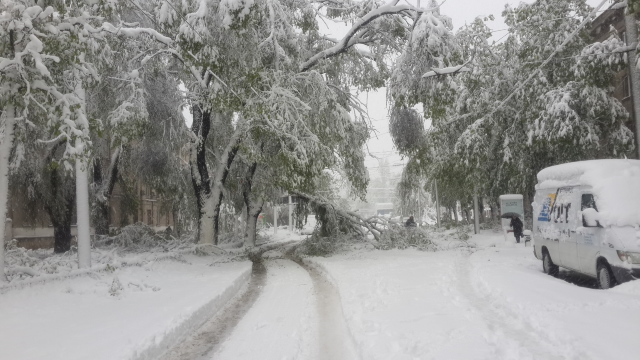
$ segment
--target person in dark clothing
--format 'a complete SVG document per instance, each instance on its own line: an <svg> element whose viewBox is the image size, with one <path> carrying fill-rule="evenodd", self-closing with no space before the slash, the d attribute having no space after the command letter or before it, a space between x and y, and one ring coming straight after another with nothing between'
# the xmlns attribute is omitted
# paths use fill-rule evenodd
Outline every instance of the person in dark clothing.
<svg viewBox="0 0 640 360"><path fill-rule="evenodd" d="M523 224L521 220L516 216L514 215L510 223L510 226L513 230L514 236L516 240L517 243L519 243L521 238L523 234Z"/></svg>
<svg viewBox="0 0 640 360"><path fill-rule="evenodd" d="M415 221L413 216L410 216L408 220L406 221L405 226L408 227L416 227L417 225Z"/></svg>

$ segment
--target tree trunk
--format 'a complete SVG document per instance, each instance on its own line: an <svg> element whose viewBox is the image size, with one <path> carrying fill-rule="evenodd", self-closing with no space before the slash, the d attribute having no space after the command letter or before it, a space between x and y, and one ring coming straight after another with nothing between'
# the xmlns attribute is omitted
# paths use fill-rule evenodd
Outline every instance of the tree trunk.
<svg viewBox="0 0 640 360"><path fill-rule="evenodd" d="M224 196L223 192L230 167L239 149L239 145L234 144L232 148L225 152L221 158L221 162L217 166L211 200L214 204L213 211L213 236L212 238L213 244L218 245L219 231L219 222L221 206ZM222 163L222 159L226 159L226 162Z"/></svg>
<svg viewBox="0 0 640 360"><path fill-rule="evenodd" d="M456 225L459 221L457 207L457 203L458 202L454 203L453 210L454 218Z"/></svg>
<svg viewBox="0 0 640 360"><path fill-rule="evenodd" d="M249 168L245 177L243 192L243 197L246 209L246 224L244 238L245 236L245 247L254 247L256 243L256 230L257 220L264 203L263 199L256 200L252 190L253 180L258 166L257 162L253 162Z"/></svg>
<svg viewBox="0 0 640 360"><path fill-rule="evenodd" d="M93 181L97 189L96 198L94 206L94 221L95 233L101 235L109 235L109 226L111 222L110 199L112 193L118 176L118 167L121 154L121 147L117 147L114 151L111 157L106 179L103 175L101 163L99 159L94 160L93 175Z"/></svg>
<svg viewBox="0 0 640 360"><path fill-rule="evenodd" d="M256 245L257 225L257 221L259 216L262 211L264 200L261 199L257 201L250 201L250 204L247 205L247 217L245 233L245 247L253 247Z"/></svg>
<svg viewBox="0 0 640 360"><path fill-rule="evenodd" d="M174 206L172 210L172 217L174 226L173 227L176 239L177 238L179 238L182 234L183 233L182 224L179 219L179 211L177 207L174 202Z"/></svg>
<svg viewBox="0 0 640 360"><path fill-rule="evenodd" d="M524 217L523 222L524 229L531 229L533 224L532 222L533 216L533 210L532 203L531 199L532 197L529 192L525 189L523 196Z"/></svg>
<svg viewBox="0 0 640 360"><path fill-rule="evenodd" d="M49 216L54 229L54 253L64 253L70 250L71 242L71 227L75 198L75 193L72 189L74 186L70 183L74 179L63 172L62 175L58 168L50 168L46 171L49 182L49 194L44 196L49 199L46 202L45 209ZM49 166L52 156L56 150L63 143L59 143L52 150L46 165Z"/></svg>
<svg viewBox="0 0 640 360"><path fill-rule="evenodd" d="M0 117L4 116L4 134L0 146L0 282L4 282L7 280L4 269L4 261L5 231L8 202L9 164L9 159L14 140L15 110L10 102L5 108Z"/></svg>
<svg viewBox="0 0 640 360"><path fill-rule="evenodd" d="M102 172L102 163L100 158L97 155L93 162L93 187L96 189L95 200L92 206L92 218L96 235L108 235L109 219L109 205L101 191L104 180Z"/></svg>
<svg viewBox="0 0 640 360"><path fill-rule="evenodd" d="M218 244L219 224L220 209L222 204L224 187L230 168L239 149L240 137L243 130L240 120L235 130L224 151L218 160L209 196L204 199L204 216L199 223L202 231L207 231L199 236L199 243L207 243Z"/></svg>
<svg viewBox="0 0 640 360"><path fill-rule="evenodd" d="M190 158L190 169L198 213L198 224L196 236L198 243L208 243L213 242L213 208L207 208L207 205L212 205L209 200L211 196L211 187L208 169L206 162L206 150L205 145L211 125L211 115L210 111L203 111L198 105L192 106L193 118L193 123L191 129L195 136L191 139Z"/></svg>
<svg viewBox="0 0 640 360"><path fill-rule="evenodd" d="M71 220L66 220L62 222L53 222L54 234L54 253L64 253L70 250L72 237L71 232ZM69 214L69 219L71 218L71 214Z"/></svg>
<svg viewBox="0 0 640 360"><path fill-rule="evenodd" d="M196 198L196 203L198 210L198 228L196 236L199 244L218 244L218 222L223 195L224 185L231 165L239 148L238 144L240 140L241 131L239 123L227 146L218 161L214 175L213 184L210 178L206 160L206 150L205 143L211 126L211 112L201 110L197 105L193 109L194 117L192 130L196 136L192 142L190 157L190 165L192 181Z"/></svg>
<svg viewBox="0 0 640 360"><path fill-rule="evenodd" d="M217 219L217 214L215 214L215 204L211 194L202 194L203 207L200 209L199 214L197 237L199 244L217 244L217 239L216 232L217 222L214 220Z"/></svg>
<svg viewBox="0 0 640 360"><path fill-rule="evenodd" d="M110 213L110 208L109 203L101 200L96 199L93 209L92 214L93 212L95 235L109 235Z"/></svg>
<svg viewBox="0 0 640 360"><path fill-rule="evenodd" d="M212 203L214 204L213 209L213 219L212 217L213 226L212 241L214 245L218 245L219 241L220 225L220 214L221 206L223 199L223 186L219 184L219 185L213 187L213 193L211 198Z"/></svg>

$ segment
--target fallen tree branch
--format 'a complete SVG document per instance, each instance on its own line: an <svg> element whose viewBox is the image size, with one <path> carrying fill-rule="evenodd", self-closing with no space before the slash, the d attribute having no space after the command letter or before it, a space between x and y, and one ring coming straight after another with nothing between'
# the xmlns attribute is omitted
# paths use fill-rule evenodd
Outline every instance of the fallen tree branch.
<svg viewBox="0 0 640 360"><path fill-rule="evenodd" d="M291 193L303 198L312 203L330 208L335 214L351 223L353 229L357 231L362 235L365 236L367 232L372 234L376 241L380 241L380 236L383 231L378 225L387 223L384 219L376 216L365 219L355 212L344 210L337 206L329 200L322 197L303 193L296 191L292 191ZM363 226L367 230L366 232L362 230Z"/></svg>
<svg viewBox="0 0 640 360"><path fill-rule="evenodd" d="M262 256L265 252L277 249L288 246L294 244L298 245L299 241L290 241L286 242L268 243L250 249L246 252L249 259L254 263L261 263L263 259L262 260Z"/></svg>

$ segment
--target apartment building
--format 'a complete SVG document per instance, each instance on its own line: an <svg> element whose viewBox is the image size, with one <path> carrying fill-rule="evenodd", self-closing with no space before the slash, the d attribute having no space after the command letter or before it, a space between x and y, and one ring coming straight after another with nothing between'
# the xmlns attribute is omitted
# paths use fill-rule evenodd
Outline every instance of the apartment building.
<svg viewBox="0 0 640 360"><path fill-rule="evenodd" d="M601 13L598 17L593 20L590 32L592 39L596 42L600 42L606 40L610 36L612 31L616 31L621 39L627 43L625 16L625 8L613 9L609 8ZM614 85L613 96L620 101L628 112L630 116L626 126L635 134L637 134L635 118L633 109L634 103L634 99L631 88L631 84L629 74L629 66L616 74L614 81Z"/></svg>

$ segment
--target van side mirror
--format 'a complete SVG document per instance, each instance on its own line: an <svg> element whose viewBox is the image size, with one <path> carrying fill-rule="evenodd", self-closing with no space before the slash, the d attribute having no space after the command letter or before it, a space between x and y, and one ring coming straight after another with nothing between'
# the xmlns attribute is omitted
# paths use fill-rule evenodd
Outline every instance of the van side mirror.
<svg viewBox="0 0 640 360"><path fill-rule="evenodd" d="M596 227L600 226L598 219L599 217L598 211L592 208L587 208L582 211L583 225L585 227Z"/></svg>

